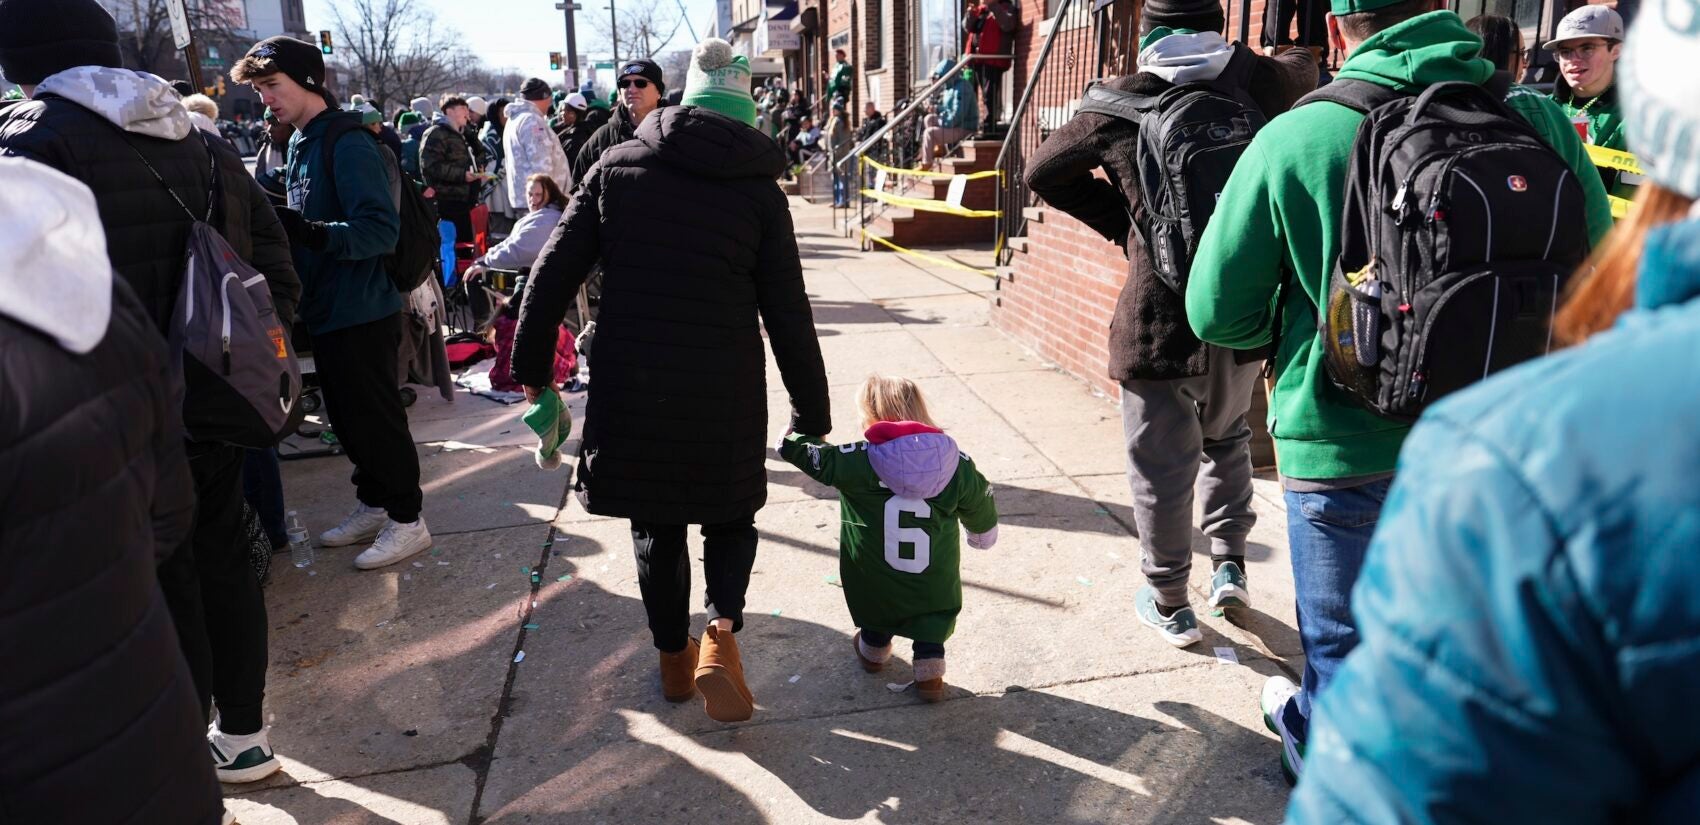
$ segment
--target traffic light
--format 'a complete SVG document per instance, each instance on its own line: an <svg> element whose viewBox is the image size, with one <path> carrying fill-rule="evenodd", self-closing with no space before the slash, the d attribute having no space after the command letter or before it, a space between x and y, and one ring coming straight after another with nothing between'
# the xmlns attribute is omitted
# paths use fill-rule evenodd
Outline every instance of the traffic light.
<svg viewBox="0 0 1700 825"><path fill-rule="evenodd" d="M319 39L321 52L325 55L331 55L333 51L332 33L327 30L321 30L319 34Z"/></svg>
<svg viewBox="0 0 1700 825"><path fill-rule="evenodd" d="M550 69L553 71L559 71L562 67L562 56L560 52L549 52Z"/></svg>

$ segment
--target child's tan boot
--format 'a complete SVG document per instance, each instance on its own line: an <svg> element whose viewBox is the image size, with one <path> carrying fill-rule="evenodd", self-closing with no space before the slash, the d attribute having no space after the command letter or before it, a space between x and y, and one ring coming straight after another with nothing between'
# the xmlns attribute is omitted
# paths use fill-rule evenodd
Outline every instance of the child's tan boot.
<svg viewBox="0 0 1700 825"><path fill-rule="evenodd" d="M946 688L944 680L945 664L944 658L915 659L913 667L917 692L921 699L930 703L942 701Z"/></svg>
<svg viewBox="0 0 1700 825"><path fill-rule="evenodd" d="M853 646L858 661L865 672L874 673L882 671L891 654L892 649L889 644L883 648L874 647L865 643L859 629L853 638Z"/></svg>

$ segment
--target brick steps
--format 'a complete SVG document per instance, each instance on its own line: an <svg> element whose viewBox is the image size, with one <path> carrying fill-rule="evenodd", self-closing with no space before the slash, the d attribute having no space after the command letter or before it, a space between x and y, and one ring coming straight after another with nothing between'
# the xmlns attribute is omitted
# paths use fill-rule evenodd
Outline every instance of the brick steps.
<svg viewBox="0 0 1700 825"><path fill-rule="evenodd" d="M944 247L994 243L997 231L996 218L973 218L894 206L888 208L868 225L868 232L901 247ZM940 160L940 171L951 174L971 174L992 169L1002 145L999 141L967 141L960 146L958 155ZM998 185L995 177L987 177L967 182L961 203L963 207L976 210L992 210L996 208ZM900 194L906 197L946 202L952 180L948 178L908 178L906 187ZM873 248L886 249L876 243Z"/></svg>

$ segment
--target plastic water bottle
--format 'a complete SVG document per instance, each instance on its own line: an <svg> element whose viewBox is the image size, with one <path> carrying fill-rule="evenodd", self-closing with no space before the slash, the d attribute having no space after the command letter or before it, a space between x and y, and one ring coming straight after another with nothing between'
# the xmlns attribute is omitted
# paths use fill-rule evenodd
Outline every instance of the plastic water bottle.
<svg viewBox="0 0 1700 825"><path fill-rule="evenodd" d="M304 568L313 564L314 558L314 553L307 530L296 511L291 510L287 514L286 528L292 562L296 568Z"/></svg>

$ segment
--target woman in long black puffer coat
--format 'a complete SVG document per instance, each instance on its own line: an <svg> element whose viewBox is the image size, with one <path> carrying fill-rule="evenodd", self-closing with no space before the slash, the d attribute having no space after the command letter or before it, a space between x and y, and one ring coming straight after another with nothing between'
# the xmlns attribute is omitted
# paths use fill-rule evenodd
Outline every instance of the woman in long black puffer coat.
<svg viewBox="0 0 1700 825"><path fill-rule="evenodd" d="M222 808L197 695L155 572L156 565L189 535L195 503L164 342L137 296L110 268L94 196L80 182L33 161L0 157L0 303L0 547L0 821L11 823L171 823L218 825Z"/></svg>
<svg viewBox="0 0 1700 825"><path fill-rule="evenodd" d="M710 40L696 48L682 105L657 110L640 125L634 139L611 150L589 171L538 261L522 303L512 373L532 397L551 383L556 331L578 287L599 261L605 273L591 389L576 486L588 512L631 519L643 598L662 665L663 692L671 701L684 701L701 688L711 717L729 722L749 718L752 705L731 634L739 628L757 541L753 518L766 499L767 414L763 325L794 409L792 428L799 433L823 434L831 429L826 380L786 198L774 181L785 163L781 149L756 129L746 60L732 57L724 41ZM688 632L689 567L684 535L688 524L702 524L708 617L700 655Z"/></svg>

